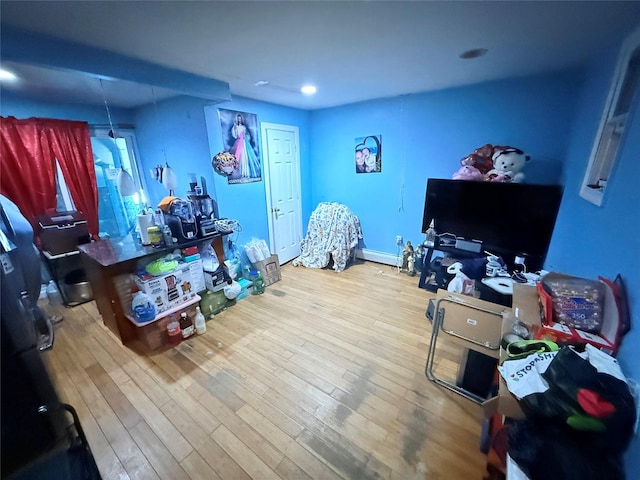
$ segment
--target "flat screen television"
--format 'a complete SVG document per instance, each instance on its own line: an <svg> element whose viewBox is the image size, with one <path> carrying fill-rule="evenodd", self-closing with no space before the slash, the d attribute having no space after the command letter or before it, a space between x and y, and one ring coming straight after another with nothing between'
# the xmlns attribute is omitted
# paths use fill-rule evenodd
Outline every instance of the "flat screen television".
<svg viewBox="0 0 640 480"><path fill-rule="evenodd" d="M426 232L432 220L440 239L459 237L469 240L480 240L484 250L500 255L511 268L515 255L524 256L528 270L536 271L542 268L551 239L563 192L562 186L513 183L501 183L428 178L422 226L422 231Z"/></svg>

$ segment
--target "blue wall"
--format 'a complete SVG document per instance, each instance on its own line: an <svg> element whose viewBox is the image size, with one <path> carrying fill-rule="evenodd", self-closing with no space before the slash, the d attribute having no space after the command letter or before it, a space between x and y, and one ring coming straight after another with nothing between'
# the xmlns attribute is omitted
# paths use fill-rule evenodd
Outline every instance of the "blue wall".
<svg viewBox="0 0 640 480"><path fill-rule="evenodd" d="M158 164L165 165L164 148L168 162L178 178L177 196L185 197L188 187L188 173L196 173L198 178L204 177L210 196L217 201L220 216L239 220L243 231L232 239L239 244L244 244L254 237L268 240L268 230L265 185L264 179L253 183L228 185L225 177L215 174L211 165L212 156L222 150L222 135L217 113L218 108L242 111L257 114L259 122L277 123L299 127L303 218L308 218L312 209L310 203L311 181L307 165L309 128L309 112L238 97L234 101L213 105L205 99L183 96L157 103L157 108L152 105L138 109L135 113L137 138L151 204L155 206L168 192L161 184L150 178L149 170Z"/></svg>
<svg viewBox="0 0 640 480"><path fill-rule="evenodd" d="M361 220L366 248L391 254L395 249L395 236L399 234L415 243L422 239L421 228L426 182L429 177L448 178L460 167L460 159L486 143L512 145L524 150L533 157L525 170L528 183L559 183L567 150L567 138L576 105L575 87L581 83L581 71L569 71L556 74L500 81L465 87L367 102L312 112L311 117L311 153L310 158L313 181L312 203L335 201L346 203ZM356 174L354 163L354 138L378 134L382 136L382 173Z"/></svg>
<svg viewBox="0 0 640 480"><path fill-rule="evenodd" d="M300 146L299 144L302 200L303 236L306 231L306 225L311 212L315 206L311 204L311 194L313 187L309 162L309 112L267 103L237 97L233 101L205 107L205 117L210 148L208 170L213 172L210 162L212 157L223 149L223 139L216 109L220 108L257 114L259 124L263 122L295 126L299 127ZM254 237L269 240L266 199L265 181L242 184L228 184L226 177L214 174L217 195L221 216L238 219L243 229L236 243L244 244ZM262 156L262 138L259 143Z"/></svg>
<svg viewBox="0 0 640 480"><path fill-rule="evenodd" d="M186 199L186 193L189 189L189 180L188 173L196 173L198 177L204 176L209 193L215 200L215 192L212 188L212 177L203 108L206 100L185 96L180 96L140 108L135 111L136 136L142 164L141 172L144 176L150 205L155 208L163 197L167 196L168 192L162 184L152 178L150 171L157 165L169 164L176 174L178 181L178 187L174 195Z"/></svg>
<svg viewBox="0 0 640 480"><path fill-rule="evenodd" d="M611 179L604 205L597 208L577 196L608 90L618 51L617 47L603 54L585 69L533 77L513 79L441 91L378 100L308 113L294 109L241 98L208 107L205 100L181 97L158 103L158 107L148 106L133 112L115 112L117 123L135 122L143 169L153 206L167 193L164 188L149 178L149 168L164 162L163 147L179 178L178 196L186 193L189 171L205 177L212 196L217 199L221 215L239 219L244 229L237 242L243 244L253 236L268 239L264 180L253 184L227 185L226 179L213 173L210 158L223 148L216 108L222 108L257 113L259 121L299 126L304 225L318 202L328 200L346 203L362 220L366 248L395 254L395 234L419 242L426 180L430 177L448 178L459 166L459 159L485 143L510 144L526 150L533 158L525 171L529 183L564 183L565 193L547 260L548 268L591 278L622 274L627 286L634 328L625 339L618 358L626 374L640 380L640 357L633 348L640 344L640 274L640 198L636 173L640 149L640 108L636 106L629 124L629 134ZM3 95L0 114L21 117L38 116L108 123L103 109L29 102ZM354 138L382 134L382 173L355 174ZM640 470L639 441L636 437L626 456L628 472Z"/></svg>
<svg viewBox="0 0 640 480"><path fill-rule="evenodd" d="M579 106L570 136L566 167L566 189L547 260L548 268L588 278L596 278L600 275L612 279L619 273L625 282L629 299L633 328L625 338L618 356L622 368L627 376L640 380L640 357L637 350L640 340L640 195L637 173L640 155L640 95L636 95L626 132L626 140L623 144L615 167L608 183L603 205L598 207L582 199L579 192L612 79L618 53L618 47L597 58L587 72L585 85L580 93ZM640 439L636 436L626 455L627 472L640 472Z"/></svg>

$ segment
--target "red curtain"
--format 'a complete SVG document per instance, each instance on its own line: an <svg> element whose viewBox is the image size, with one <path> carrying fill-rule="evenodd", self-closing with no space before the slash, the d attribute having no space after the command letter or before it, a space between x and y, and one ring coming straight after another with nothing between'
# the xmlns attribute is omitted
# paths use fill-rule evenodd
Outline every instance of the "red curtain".
<svg viewBox="0 0 640 480"><path fill-rule="evenodd" d="M18 120L14 117L4 118L0 118L0 192L15 203L20 209L23 215L33 224L36 216L48 210L56 210L55 160L51 151L46 145L42 146L42 132L38 124L34 119L26 120Z"/></svg>
<svg viewBox="0 0 640 480"><path fill-rule="evenodd" d="M98 239L98 199L96 178L88 124L83 122L35 118L19 120L14 117L2 117L0 123L0 192L16 203L24 215L33 223L36 216L56 209L56 179L55 159L59 163L75 205L85 216L90 234Z"/></svg>
<svg viewBox="0 0 640 480"><path fill-rule="evenodd" d="M68 188L71 194L74 203L78 209L84 213L89 231L93 238L97 239L99 226L98 217L98 191L92 149L88 124L84 122L55 120L47 120L43 127L43 131L53 153L59 163Z"/></svg>

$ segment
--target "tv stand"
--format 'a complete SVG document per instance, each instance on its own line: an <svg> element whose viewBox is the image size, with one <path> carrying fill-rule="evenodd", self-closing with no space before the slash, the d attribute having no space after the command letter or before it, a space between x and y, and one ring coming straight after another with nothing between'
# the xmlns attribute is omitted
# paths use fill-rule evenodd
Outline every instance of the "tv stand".
<svg viewBox="0 0 640 480"><path fill-rule="evenodd" d="M435 293L440 288L446 288L446 285L435 283L431 283L427 282L433 272L438 276L440 272L433 270L430 265L433 258L433 252L438 251L451 254L454 257L458 259L477 258L485 257L486 255L482 253L473 252L456 248L452 246L444 246L437 243L435 247L426 248L425 252L423 255L423 265L418 286Z"/></svg>
<svg viewBox="0 0 640 480"><path fill-rule="evenodd" d="M459 260L473 258L483 258L487 256L483 253L477 253L446 246L437 245L436 247L426 249L423 258L423 265L418 286L435 294L439 288L446 291L451 275L446 273L446 266L439 271L432 269L430 264L432 260L434 251L438 251L451 254L451 256ZM476 283L476 287L482 300L505 306L510 307L512 302L512 295L499 293L478 280ZM435 281L428 281L431 277L432 272L435 274Z"/></svg>

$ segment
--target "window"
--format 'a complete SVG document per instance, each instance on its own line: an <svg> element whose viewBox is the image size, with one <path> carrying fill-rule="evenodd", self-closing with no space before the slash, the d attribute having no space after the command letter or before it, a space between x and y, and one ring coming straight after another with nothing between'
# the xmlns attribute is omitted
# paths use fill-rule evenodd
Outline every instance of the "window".
<svg viewBox="0 0 640 480"><path fill-rule="evenodd" d="M140 172L137 159L137 148L134 131L130 129L118 129L116 139L109 135L111 130L107 128L91 128L91 142L93 151L98 193L99 234L101 238L109 237L114 238L122 237L133 231L136 225L137 215L141 211L147 200L145 194L146 186ZM59 165L57 171L58 211L73 210L74 206ZM138 193L132 196L122 196L119 190L118 179L122 167L132 176Z"/></svg>
<svg viewBox="0 0 640 480"><path fill-rule="evenodd" d="M624 45L618 63L603 115L579 195L598 206L602 204L610 176L613 170L621 141L624 141L624 135L629 114L640 85L640 28L631 35Z"/></svg>

